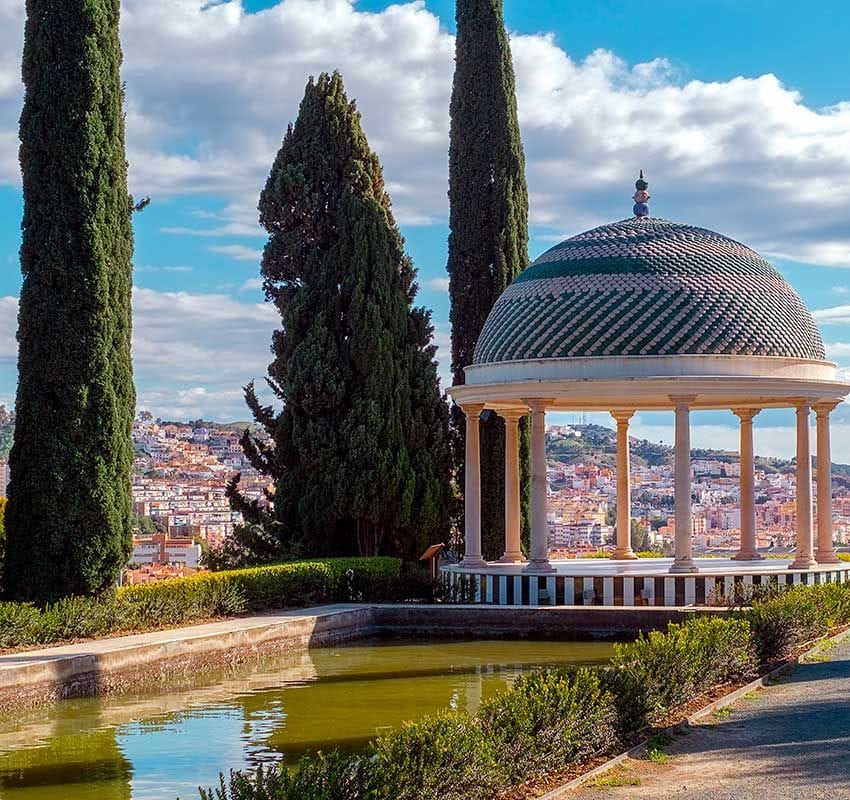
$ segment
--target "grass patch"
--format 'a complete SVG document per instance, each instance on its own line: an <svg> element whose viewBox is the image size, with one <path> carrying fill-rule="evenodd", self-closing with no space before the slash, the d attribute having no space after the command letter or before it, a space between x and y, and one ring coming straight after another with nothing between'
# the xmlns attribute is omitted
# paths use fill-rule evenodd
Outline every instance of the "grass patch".
<svg viewBox="0 0 850 800"><path fill-rule="evenodd" d="M727 719L731 715L732 711L730 707L725 707L714 712L713 717L719 720Z"/></svg>
<svg viewBox="0 0 850 800"><path fill-rule="evenodd" d="M641 786L641 778L635 774L629 771L620 769L604 775L586 784L587 787L594 788L618 788L630 786Z"/></svg>
<svg viewBox="0 0 850 800"><path fill-rule="evenodd" d="M671 756L662 750L657 748L648 748L644 755L644 759L653 763L662 764L669 762L671 760Z"/></svg>

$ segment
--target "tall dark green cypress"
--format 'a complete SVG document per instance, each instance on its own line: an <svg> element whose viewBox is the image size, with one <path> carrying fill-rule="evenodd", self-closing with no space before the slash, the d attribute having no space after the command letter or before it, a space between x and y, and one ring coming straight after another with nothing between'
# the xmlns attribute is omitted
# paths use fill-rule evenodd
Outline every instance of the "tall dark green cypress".
<svg viewBox="0 0 850 800"><path fill-rule="evenodd" d="M488 314L500 294L528 264L528 203L524 156L520 137L512 60L502 12L502 0L457 0L456 65L450 111L451 120L449 174L450 222L448 269L450 284L452 340L452 372L454 385L465 383L464 368L472 363L476 343ZM504 550L504 422L492 415L481 423L482 548L485 558L498 558ZM520 427L521 513L523 536L527 539L530 522L530 444L527 420ZM463 476L465 424L462 412L455 406L452 413L454 456L458 476Z"/></svg>
<svg viewBox="0 0 850 800"><path fill-rule="evenodd" d="M27 0L23 75L26 92L20 127L24 207L21 261L23 276L19 316L19 379L7 518L6 592L11 598L44 601L69 595L96 593L114 583L130 551L132 433L135 399L131 361L132 201L128 194L124 141L123 90L120 78L119 0Z"/></svg>
<svg viewBox="0 0 850 800"><path fill-rule="evenodd" d="M274 334L268 382L284 406L279 413L259 403L251 386L246 395L250 407L275 444L272 448L246 434L242 444L253 465L274 478L273 518L287 548L299 547L311 554L400 552L411 556L420 543L444 534L448 524L449 485L448 412L439 393L428 314L412 305L416 293L415 274L394 221L378 158L369 148L355 107L346 97L341 76L337 73L309 80L296 123L289 128L260 199L260 221L269 234L262 261L265 292L281 313L282 329ZM251 514L234 485L230 490L233 506Z"/></svg>

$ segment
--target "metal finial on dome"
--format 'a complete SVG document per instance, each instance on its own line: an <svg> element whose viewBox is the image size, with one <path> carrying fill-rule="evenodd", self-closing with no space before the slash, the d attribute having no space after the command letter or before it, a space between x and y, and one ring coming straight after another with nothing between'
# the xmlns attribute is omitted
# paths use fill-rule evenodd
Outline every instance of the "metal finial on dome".
<svg viewBox="0 0 850 800"><path fill-rule="evenodd" d="M643 170L641 168L639 177L635 184L636 191L632 198L635 202L633 208L633 212L636 217L650 217L650 210L648 204L650 197L648 190L648 183L644 178Z"/></svg>

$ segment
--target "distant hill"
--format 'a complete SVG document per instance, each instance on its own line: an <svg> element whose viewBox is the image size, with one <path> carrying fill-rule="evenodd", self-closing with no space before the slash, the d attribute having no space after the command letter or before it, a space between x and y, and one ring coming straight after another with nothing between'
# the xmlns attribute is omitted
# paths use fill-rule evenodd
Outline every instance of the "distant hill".
<svg viewBox="0 0 850 800"><path fill-rule="evenodd" d="M241 433L247 428L253 431L257 430L259 426L256 422L240 421L220 423L209 420L198 419L191 421L173 421L159 420L160 425L188 426L195 428L205 428L211 431L233 431Z"/></svg>
<svg viewBox="0 0 850 800"><path fill-rule="evenodd" d="M608 468L616 468L616 431L599 425L586 424L568 426L574 430L581 433L580 437L573 436L559 437L549 432L547 449L549 458L566 464L589 463ZM631 447L632 463L639 466L656 466L666 464L673 465L674 451L672 446L641 440L633 441ZM755 460L757 468L767 473L785 473L794 471L794 461L756 456ZM724 450L704 449L694 449L691 456L696 459L730 462L738 461L738 453ZM850 477L850 465L833 464L834 475Z"/></svg>

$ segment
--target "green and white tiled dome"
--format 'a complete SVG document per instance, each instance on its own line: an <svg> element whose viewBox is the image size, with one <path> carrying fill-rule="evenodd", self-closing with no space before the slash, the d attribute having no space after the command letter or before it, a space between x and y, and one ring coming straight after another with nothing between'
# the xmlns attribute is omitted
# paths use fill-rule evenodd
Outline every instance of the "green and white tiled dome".
<svg viewBox="0 0 850 800"><path fill-rule="evenodd" d="M771 356L821 361L825 359L823 343L815 323L799 296L774 268L754 251L728 237L705 229L642 215L580 233L544 253L505 290L488 316L477 345L474 363L479 365L518 360L629 356L721 355Z"/></svg>

